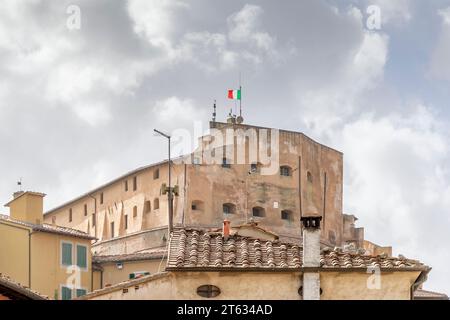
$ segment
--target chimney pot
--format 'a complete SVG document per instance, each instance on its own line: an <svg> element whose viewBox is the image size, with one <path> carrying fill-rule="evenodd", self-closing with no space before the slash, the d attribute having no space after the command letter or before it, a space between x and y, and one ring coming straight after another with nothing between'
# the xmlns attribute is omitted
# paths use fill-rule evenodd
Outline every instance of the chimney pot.
<svg viewBox="0 0 450 320"><path fill-rule="evenodd" d="M229 239L228 238L230 234L230 221L228 220L224 220L223 223L223 236L225 239Z"/></svg>

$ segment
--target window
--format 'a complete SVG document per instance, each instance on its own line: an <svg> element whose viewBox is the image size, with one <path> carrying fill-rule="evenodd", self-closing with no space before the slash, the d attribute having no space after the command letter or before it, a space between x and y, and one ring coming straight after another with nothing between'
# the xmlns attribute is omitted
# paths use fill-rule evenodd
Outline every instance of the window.
<svg viewBox="0 0 450 320"><path fill-rule="evenodd" d="M284 220L292 221L293 219L293 214L291 210L282 210L281 213L281 219Z"/></svg>
<svg viewBox="0 0 450 320"><path fill-rule="evenodd" d="M64 300L71 300L72 298L72 290L70 288L63 286L61 288L61 299Z"/></svg>
<svg viewBox="0 0 450 320"><path fill-rule="evenodd" d="M255 217L265 217L265 209L261 207L253 207L252 211L252 215Z"/></svg>
<svg viewBox="0 0 450 320"><path fill-rule="evenodd" d="M154 180L159 179L159 168L158 168L154 170L153 173L153 178Z"/></svg>
<svg viewBox="0 0 450 320"><path fill-rule="evenodd" d="M251 166L250 172L253 173L259 172L258 171L258 165L256 163L252 163Z"/></svg>
<svg viewBox="0 0 450 320"><path fill-rule="evenodd" d="M128 190L128 180L125 180L124 182L124 186L126 193Z"/></svg>
<svg viewBox="0 0 450 320"><path fill-rule="evenodd" d="M137 177L135 177L137 176L133 177L133 191L136 191L137 189Z"/></svg>
<svg viewBox="0 0 450 320"><path fill-rule="evenodd" d="M77 266L83 269L86 269L87 267L87 247L83 245L77 245Z"/></svg>
<svg viewBox="0 0 450 320"><path fill-rule="evenodd" d="M111 238L114 238L114 222L111 222L110 224L111 234Z"/></svg>
<svg viewBox="0 0 450 320"><path fill-rule="evenodd" d="M332 244L336 244L336 236L335 232L330 230L329 233L329 240Z"/></svg>
<svg viewBox="0 0 450 320"><path fill-rule="evenodd" d="M220 288L216 286L212 285L202 285L197 288L197 294L202 297L207 298L213 298L218 296L221 292Z"/></svg>
<svg viewBox="0 0 450 320"><path fill-rule="evenodd" d="M145 213L149 213L151 210L151 201L146 201L145 204Z"/></svg>
<svg viewBox="0 0 450 320"><path fill-rule="evenodd" d="M160 199L156 198L155 197L153 206L154 210L160 209L159 208L159 200Z"/></svg>
<svg viewBox="0 0 450 320"><path fill-rule="evenodd" d="M96 224L96 213L93 213L92 218L92 226L95 226Z"/></svg>
<svg viewBox="0 0 450 320"><path fill-rule="evenodd" d="M228 159L227 158L223 158L222 161L222 167L225 168L231 168L231 164L230 166Z"/></svg>
<svg viewBox="0 0 450 320"><path fill-rule="evenodd" d="M84 216L87 216L88 209L87 208L87 204L84 204Z"/></svg>
<svg viewBox="0 0 450 320"><path fill-rule="evenodd" d="M204 202L199 200L194 200L193 202L192 200L191 209L194 210L200 211L204 210Z"/></svg>
<svg viewBox="0 0 450 320"><path fill-rule="evenodd" d="M86 295L87 291L84 289L76 289L76 297L82 297L80 296Z"/></svg>
<svg viewBox="0 0 450 320"><path fill-rule="evenodd" d="M53 216L52 219L52 224L56 224L56 216Z"/></svg>
<svg viewBox="0 0 450 320"><path fill-rule="evenodd" d="M62 242L61 247L61 264L64 266L72 266L72 244L67 242Z"/></svg>
<svg viewBox="0 0 450 320"><path fill-rule="evenodd" d="M124 218L124 228L125 230L128 229L128 215L125 215Z"/></svg>
<svg viewBox="0 0 450 320"><path fill-rule="evenodd" d="M310 184L311 183L313 182L313 178L311 173L308 171L307 174L307 180Z"/></svg>
<svg viewBox="0 0 450 320"><path fill-rule="evenodd" d="M69 211L69 222L72 222L72 208L70 208Z"/></svg>
<svg viewBox="0 0 450 320"><path fill-rule="evenodd" d="M283 176L291 176L292 174L292 169L288 166L281 166L280 169L280 175Z"/></svg>
<svg viewBox="0 0 450 320"><path fill-rule="evenodd" d="M224 204L223 205L223 213L226 214L234 214L236 211L236 206L234 204L230 203L226 203Z"/></svg>
<svg viewBox="0 0 450 320"><path fill-rule="evenodd" d="M103 204L104 200L104 196L103 191L100 195L100 204Z"/></svg>
<svg viewBox="0 0 450 320"><path fill-rule="evenodd" d="M133 217L137 217L137 215L138 209L137 211L137 206L134 206L133 209Z"/></svg>

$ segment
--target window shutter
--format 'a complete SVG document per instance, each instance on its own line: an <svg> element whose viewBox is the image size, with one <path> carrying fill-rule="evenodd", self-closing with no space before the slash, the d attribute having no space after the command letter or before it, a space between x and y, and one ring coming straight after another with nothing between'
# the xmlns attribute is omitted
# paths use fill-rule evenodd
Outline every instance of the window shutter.
<svg viewBox="0 0 450 320"><path fill-rule="evenodd" d="M87 294L85 293L87 293L85 289L76 289L76 296L79 297L85 295Z"/></svg>
<svg viewBox="0 0 450 320"><path fill-rule="evenodd" d="M87 251L85 246L83 246L77 245L77 266L81 268L86 268L87 266Z"/></svg>
<svg viewBox="0 0 450 320"><path fill-rule="evenodd" d="M72 244L68 243L62 243L62 264L68 266L72 265Z"/></svg>
<svg viewBox="0 0 450 320"><path fill-rule="evenodd" d="M62 288L62 292L61 296L62 300L71 300L72 298L72 290L69 288L63 286Z"/></svg>

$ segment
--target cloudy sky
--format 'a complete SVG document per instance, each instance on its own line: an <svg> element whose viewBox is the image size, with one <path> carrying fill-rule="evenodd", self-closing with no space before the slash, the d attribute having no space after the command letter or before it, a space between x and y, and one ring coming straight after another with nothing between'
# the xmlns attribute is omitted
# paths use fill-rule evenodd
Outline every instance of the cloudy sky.
<svg viewBox="0 0 450 320"><path fill-rule="evenodd" d="M450 262L450 155L449 134L450 110L450 1L391 0L327 1L240 1L181 0L77 1L3 0L0 5L0 198L5 204L22 176L24 188L45 192L47 209L136 167L160 160L165 157L166 143L151 133L154 127L169 131L179 128L193 130L193 121L201 121L205 127L210 117L212 101L217 98L218 120L224 120L232 104L226 99L226 90L237 86L239 71L242 75L244 115L247 123L301 131L315 139L344 152L345 168L344 210L359 217L358 225L366 227L366 238L381 244L394 246L394 253L416 258L434 267L426 288L450 292L448 269ZM379 10L381 21L373 20L374 4ZM81 15L79 28L74 17L79 7Z"/></svg>

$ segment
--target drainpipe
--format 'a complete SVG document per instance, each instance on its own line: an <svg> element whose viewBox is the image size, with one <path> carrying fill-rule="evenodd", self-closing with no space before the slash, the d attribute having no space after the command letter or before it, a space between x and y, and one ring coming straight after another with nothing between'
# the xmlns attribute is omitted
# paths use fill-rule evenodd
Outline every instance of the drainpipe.
<svg viewBox="0 0 450 320"><path fill-rule="evenodd" d="M322 218L321 216L310 216L306 217L302 217L301 219L303 230L303 267L305 270L303 273L303 300L320 300L320 274L318 270L320 266L320 222Z"/></svg>
<svg viewBox="0 0 450 320"><path fill-rule="evenodd" d="M410 294L411 300L414 300L414 292L427 280L428 276L428 274L431 270L431 268L430 268L425 271L422 271L416 280L412 285L410 290Z"/></svg>

